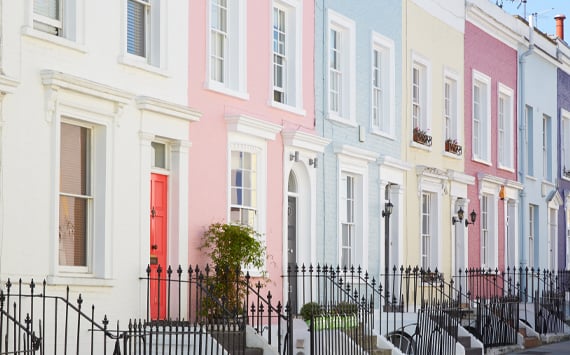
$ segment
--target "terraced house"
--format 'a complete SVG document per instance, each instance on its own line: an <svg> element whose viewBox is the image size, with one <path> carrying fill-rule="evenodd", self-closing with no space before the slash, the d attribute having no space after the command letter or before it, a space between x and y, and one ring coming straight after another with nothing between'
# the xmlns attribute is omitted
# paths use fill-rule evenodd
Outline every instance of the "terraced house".
<svg viewBox="0 0 570 355"><path fill-rule="evenodd" d="M516 350L568 336L570 192L570 48L564 40L564 16L557 16L558 34L546 35L529 20L505 13L495 0L387 0L203 0L181 1L145 0L0 0L0 347L0 354L88 353L138 354L181 353L208 354L478 354ZM215 246L227 256L244 245L262 245L262 262L214 263L203 237L217 223L229 238Z"/></svg>

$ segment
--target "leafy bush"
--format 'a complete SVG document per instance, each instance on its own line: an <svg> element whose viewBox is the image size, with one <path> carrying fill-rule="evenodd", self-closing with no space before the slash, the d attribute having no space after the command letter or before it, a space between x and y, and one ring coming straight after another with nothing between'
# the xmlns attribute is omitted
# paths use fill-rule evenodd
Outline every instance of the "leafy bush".
<svg viewBox="0 0 570 355"><path fill-rule="evenodd" d="M319 316L323 314L324 313L321 307L318 303L314 302L310 302L305 304L301 307L300 314L304 321L310 321L312 317L314 318Z"/></svg>

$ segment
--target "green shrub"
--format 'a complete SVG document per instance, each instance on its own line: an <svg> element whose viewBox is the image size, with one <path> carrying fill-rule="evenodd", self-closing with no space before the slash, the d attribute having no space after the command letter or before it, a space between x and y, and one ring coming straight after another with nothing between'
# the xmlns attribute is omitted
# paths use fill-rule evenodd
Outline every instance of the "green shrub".
<svg viewBox="0 0 570 355"><path fill-rule="evenodd" d="M321 307L318 303L314 302L310 302L305 304L301 307L300 314L304 321L310 321L312 316L314 318L319 316L323 314L324 313Z"/></svg>

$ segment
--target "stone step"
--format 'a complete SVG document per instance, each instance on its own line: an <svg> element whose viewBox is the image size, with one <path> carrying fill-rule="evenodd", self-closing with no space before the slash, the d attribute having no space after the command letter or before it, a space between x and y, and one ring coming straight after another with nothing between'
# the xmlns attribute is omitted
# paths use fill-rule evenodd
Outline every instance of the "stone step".
<svg viewBox="0 0 570 355"><path fill-rule="evenodd" d="M471 337L469 336L459 336L458 338L458 342L466 349L471 347Z"/></svg>
<svg viewBox="0 0 570 355"><path fill-rule="evenodd" d="M263 355L263 349L259 348L246 348L244 354L245 355Z"/></svg>
<svg viewBox="0 0 570 355"><path fill-rule="evenodd" d="M466 348L465 351L465 355L479 355L483 354L482 349L480 348Z"/></svg>
<svg viewBox="0 0 570 355"><path fill-rule="evenodd" d="M542 343L540 339L538 337L534 336L526 336L525 335L523 344L525 349L528 348L536 347L542 345Z"/></svg>

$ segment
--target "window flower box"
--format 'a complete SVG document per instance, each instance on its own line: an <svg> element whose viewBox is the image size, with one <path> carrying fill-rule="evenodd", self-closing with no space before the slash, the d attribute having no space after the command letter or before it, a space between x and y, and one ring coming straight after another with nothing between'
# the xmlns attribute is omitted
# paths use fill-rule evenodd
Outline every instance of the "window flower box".
<svg viewBox="0 0 570 355"><path fill-rule="evenodd" d="M447 139L445 142L445 151L456 155L461 156L462 154L462 146L458 144L457 140L455 139Z"/></svg>
<svg viewBox="0 0 570 355"><path fill-rule="evenodd" d="M432 146L432 136L428 135L426 131L418 127L415 127L413 131L413 141L420 144L428 146Z"/></svg>

